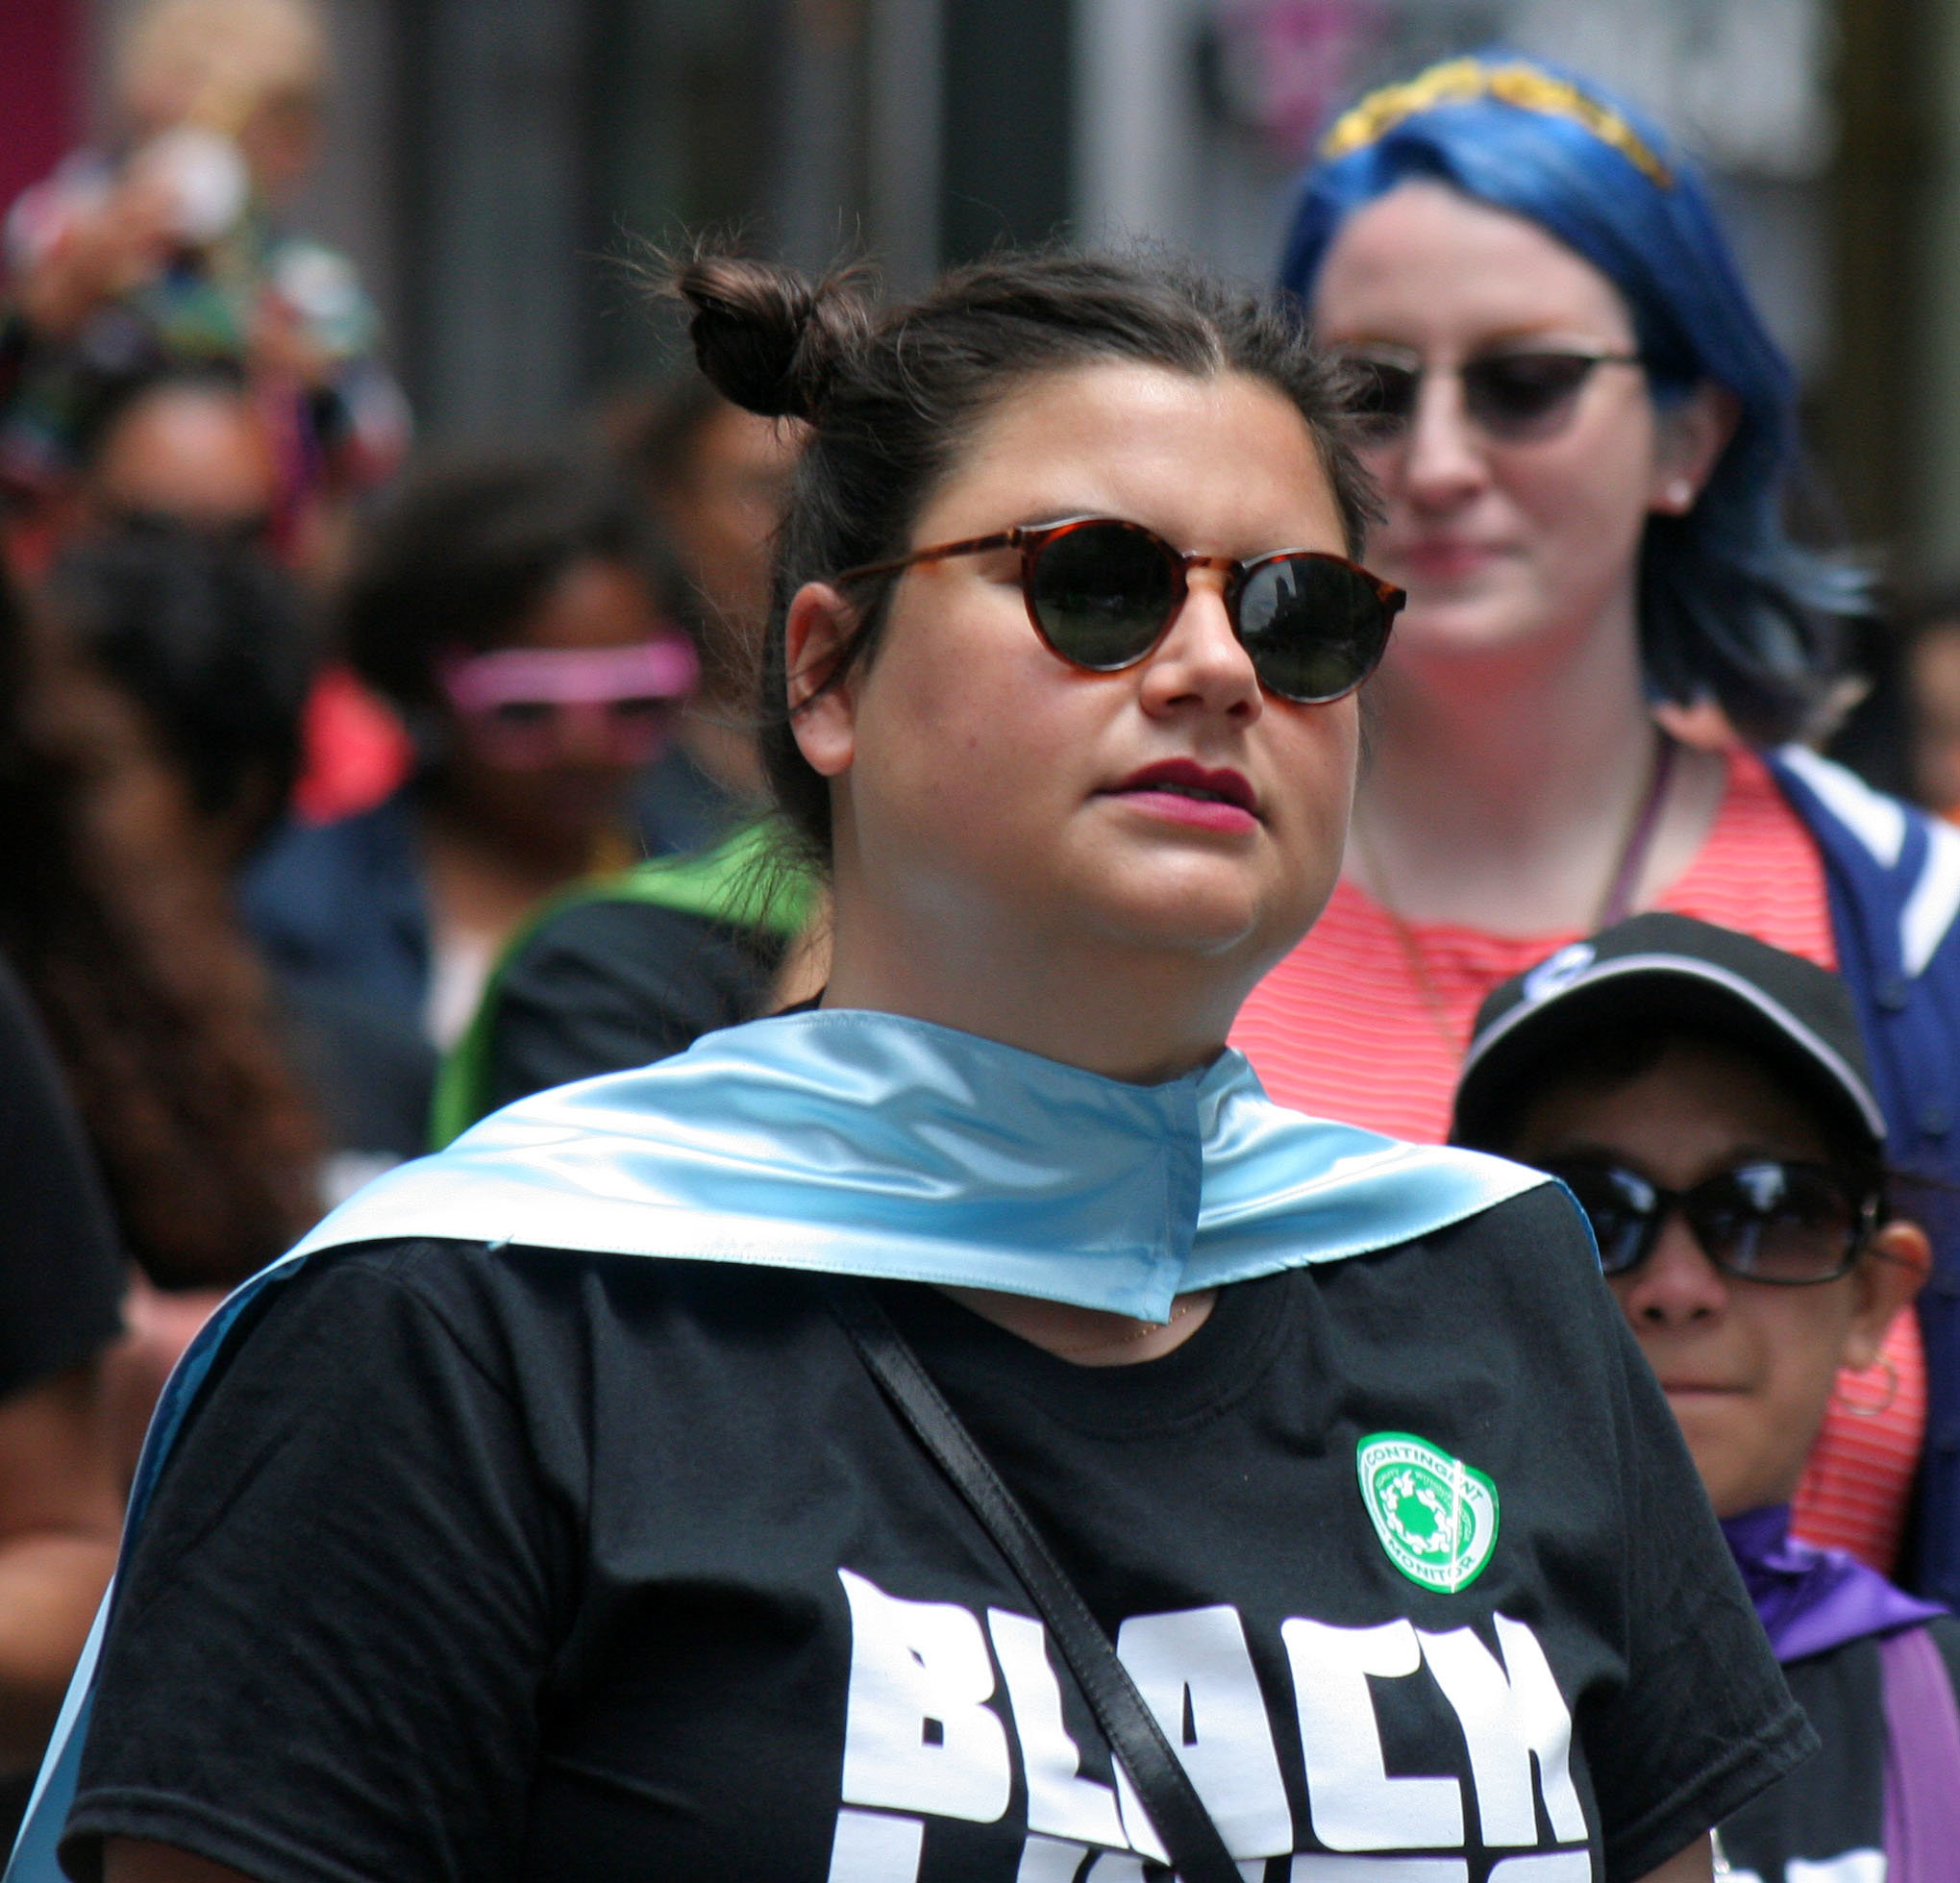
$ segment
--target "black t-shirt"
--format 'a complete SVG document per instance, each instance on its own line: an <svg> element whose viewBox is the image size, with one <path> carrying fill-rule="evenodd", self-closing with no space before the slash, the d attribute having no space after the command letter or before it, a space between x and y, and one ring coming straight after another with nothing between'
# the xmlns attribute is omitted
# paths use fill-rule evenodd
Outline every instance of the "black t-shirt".
<svg viewBox="0 0 1960 1883"><path fill-rule="evenodd" d="M1723 1846L1738 1883L1785 1883L1793 1866L1813 1865L1816 1883L1852 1883L1874 1871L1857 1867L1857 1853L1883 1851L1886 1762L1889 1742L1879 1645L1869 1637L1794 1663L1785 1670L1792 1691L1821 1738L1821 1753L1794 1775L1768 1788L1722 1825ZM1960 1623L1943 1617L1926 1624L1946 1662L1948 1678L1960 1691ZM1960 1789L1960 1772L1950 1782Z"/></svg>
<svg viewBox="0 0 1960 1883"><path fill-rule="evenodd" d="M64 1856L75 1877L95 1876L104 1834L173 1843L268 1880L687 1877L695 1883L1029 1883L1075 1876L1092 1849L1124 1842L1108 1755L1019 1588L955 1494L890 1411L822 1301L822 1278L756 1269L441 1243L392 1243L332 1255L279 1290L195 1408L123 1580ZM1643 1876L1790 1767L1813 1742L1776 1670L1668 1413L1556 1191L1543 1188L1420 1243L1234 1286L1182 1348L1149 1364L1086 1370L1027 1346L929 1288L881 1283L881 1296L1110 1630L1251 1877L1350 1883L1612 1883ZM1388 1553L1391 1537L1414 1563L1481 1571L1453 1594L1413 1579ZM1383 1869L1255 1862L1294 1851L1427 1858ZM1098 1883L1139 1880L1139 1859L1109 1847L1087 1868ZM1458 1526L1437 1542L1448 1486Z"/></svg>
<svg viewBox="0 0 1960 1883"><path fill-rule="evenodd" d="M11 969L0 960L0 1400L96 1353L117 1336L126 1276L113 1220L91 1155L49 1047Z"/></svg>
<svg viewBox="0 0 1960 1883"><path fill-rule="evenodd" d="M682 1051L705 1033L754 1018L761 1010L784 948L782 937L763 929L737 926L644 901L601 895L573 904L544 923L501 971L490 997L494 1003L482 1089L474 1108L480 1115L541 1089L599 1074L634 1068Z"/></svg>

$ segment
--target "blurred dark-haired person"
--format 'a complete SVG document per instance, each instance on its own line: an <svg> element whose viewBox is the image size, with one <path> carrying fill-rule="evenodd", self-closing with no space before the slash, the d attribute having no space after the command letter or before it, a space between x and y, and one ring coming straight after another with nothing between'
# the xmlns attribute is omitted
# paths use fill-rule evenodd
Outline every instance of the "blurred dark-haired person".
<svg viewBox="0 0 1960 1883"><path fill-rule="evenodd" d="M1857 573L1791 538L1782 501L1798 444L1794 376L1750 302L1693 163L1644 117L1580 78L1501 52L1451 61L1368 96L1335 125L1303 184L1281 274L1327 345L1351 365L1384 508L1368 554L1410 601L1372 694L1374 727L1342 880L1320 925L1246 1003L1233 1036L1280 1102L1420 1140L1441 1135L1474 1013L1491 988L1571 941L1642 909L1667 908L1742 930L1843 973L1855 1002L1898 1162L1960 1181L1960 839L1798 744L1837 703L1840 636L1868 602ZM1955 1287L1931 1288L1889 1334L1900 1390L1880 1418L1831 1412L1796 1508L1799 1533L1894 1568L1915 1500L1913 1586L1960 1598L1960 1214L1946 1204L1924 1219Z"/></svg>
<svg viewBox="0 0 1960 1883"><path fill-rule="evenodd" d="M79 483L64 538L72 543L138 529L177 528L219 543L269 555L304 582L310 606L333 585L332 557L320 557L321 542L281 481L263 407L236 365L220 360L169 366L129 376L106 389L79 441ZM335 647L322 644L301 719L302 764L291 783L294 811L307 822L325 822L372 807L399 785L410 767L408 740L397 717L352 673Z"/></svg>
<svg viewBox="0 0 1960 1883"><path fill-rule="evenodd" d="M0 1834L11 1839L25 1805L33 1772L114 1563L122 1493L105 1356L119 1333L125 1262L107 1198L59 1070L24 990L0 957Z"/></svg>
<svg viewBox="0 0 1960 1883"><path fill-rule="evenodd" d="M157 757L157 737L133 701L73 657L60 636L31 622L9 584L0 585L0 948L31 1001L79 1114L110 1199L121 1248L138 1268L125 1306L132 1332L114 1370L119 1457L129 1467L157 1389L220 1293L258 1269L320 1211L321 1144L313 1117L290 1072L266 986L239 927L212 844L189 804L185 776Z"/></svg>
<svg viewBox="0 0 1960 1883"><path fill-rule="evenodd" d="M1900 689L1911 790L1917 801L1948 821L1960 821L1960 593L1948 593L1924 601L1911 617L1898 652L1897 681Z"/></svg>
<svg viewBox="0 0 1960 1883"><path fill-rule="evenodd" d="M317 1213L317 1139L273 1036L266 988L236 922L223 877L199 832L179 773L158 760L150 731L127 697L107 686L29 618L9 586L0 582L0 945L32 998L74 1096L109 1188L126 1248L152 1280L167 1288L224 1287L253 1272Z"/></svg>
<svg viewBox="0 0 1960 1883"><path fill-rule="evenodd" d="M115 530L87 537L66 551L50 577L50 602L77 648L140 709L161 756L179 774L216 865L229 875L241 865L284 815L302 756L302 717L315 665L313 642L294 580L251 542L159 517L133 515Z"/></svg>
<svg viewBox="0 0 1960 1883"><path fill-rule="evenodd" d="M1919 1290L1931 1266L1925 1232L1889 1208L1884 1129L1851 1001L1839 979L1803 958L1684 916L1653 912L1575 944L1495 991L1480 1011L1455 1102L1454 1142L1519 1158L1564 1180L1591 1221L1608 1283L1667 1396L1772 1644L1824 1745L1820 1757L1745 1806L1721 1828L1731 1875L1766 1883L1931 1883L1953 1876L1960 1852L1960 1623L1848 1555L1792 1538L1790 1502L1842 1374L1861 1380L1852 1408L1873 1405L1894 1381L1883 1356L1885 1330Z"/></svg>
<svg viewBox="0 0 1960 1883"><path fill-rule="evenodd" d="M402 1154L421 1148L435 1057L467 1025L501 945L538 900L588 874L622 868L662 843L634 818L634 783L662 750L699 669L694 645L673 617L673 581L632 496L596 464L544 453L434 468L401 493L365 542L343 600L341 637L356 670L398 708L415 734L420 763L412 780L373 810L331 824L285 830L256 863L242 885L246 918L282 984L310 1002L331 1001L393 1038L420 1084L420 1105L405 1088L389 1110L416 1127Z"/></svg>
<svg viewBox="0 0 1960 1883"><path fill-rule="evenodd" d="M174 774L194 832L212 870L235 885L285 821L303 761L318 652L308 603L297 582L251 535L140 510L84 535L59 559L45 587L50 610L76 656L136 709L154 753ZM288 1064L308 1094L325 1143L324 1194L332 1199L374 1168L420 1146L428 1053L335 988L301 979L279 984L273 1017Z"/></svg>
<svg viewBox="0 0 1960 1883"><path fill-rule="evenodd" d="M797 451L806 428L794 419L770 419L740 409L694 373L646 395L620 401L606 416L608 440L669 544L683 581L682 604L703 658L700 681L682 717L672 747L645 784L663 829L683 851L705 848L755 814L766 796L755 737L755 678L767 612L774 536L782 520Z"/></svg>

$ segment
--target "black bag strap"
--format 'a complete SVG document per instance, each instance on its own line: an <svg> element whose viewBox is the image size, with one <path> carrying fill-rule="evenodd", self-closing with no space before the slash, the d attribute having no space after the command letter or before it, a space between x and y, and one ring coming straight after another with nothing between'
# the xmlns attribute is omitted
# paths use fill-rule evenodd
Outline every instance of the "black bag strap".
<svg viewBox="0 0 1960 1883"><path fill-rule="evenodd" d="M1183 1883L1242 1883L1242 1875L1176 1753L1103 1629L1034 1525L867 1286L852 1277L838 1277L830 1303L875 1379L989 1533L1039 1610L1115 1756L1119 1758Z"/></svg>

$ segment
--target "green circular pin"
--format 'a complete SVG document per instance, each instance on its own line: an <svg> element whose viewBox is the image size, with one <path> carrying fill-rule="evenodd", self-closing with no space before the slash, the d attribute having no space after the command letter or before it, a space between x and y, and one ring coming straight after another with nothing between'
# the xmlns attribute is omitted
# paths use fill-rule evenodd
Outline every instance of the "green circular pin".
<svg viewBox="0 0 1960 1883"><path fill-rule="evenodd" d="M1496 1486L1488 1476L1413 1434L1381 1431L1362 1439L1357 1446L1357 1470L1363 1501L1386 1554L1402 1575L1422 1586L1449 1594L1462 1590L1478 1575L1489 1560L1498 1534L1499 1503Z"/></svg>

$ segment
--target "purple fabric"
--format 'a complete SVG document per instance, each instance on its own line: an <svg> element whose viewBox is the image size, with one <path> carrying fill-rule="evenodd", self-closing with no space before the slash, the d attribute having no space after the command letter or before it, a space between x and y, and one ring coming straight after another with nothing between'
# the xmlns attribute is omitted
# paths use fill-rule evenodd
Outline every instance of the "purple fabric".
<svg viewBox="0 0 1960 1883"><path fill-rule="evenodd" d="M1889 1635L1880 1645L1888 1747L1885 1767L1884 1845L1887 1883L1950 1883L1960 1844L1960 1714L1944 1658L1923 1627Z"/></svg>
<svg viewBox="0 0 1960 1883"><path fill-rule="evenodd" d="M1945 1609L1903 1593L1876 1572L1842 1550L1821 1549L1789 1536L1790 1507L1782 1505L1763 1508L1723 1521L1722 1527L1779 1663L1790 1663L1855 1640L1891 1633L1947 1613Z"/></svg>

